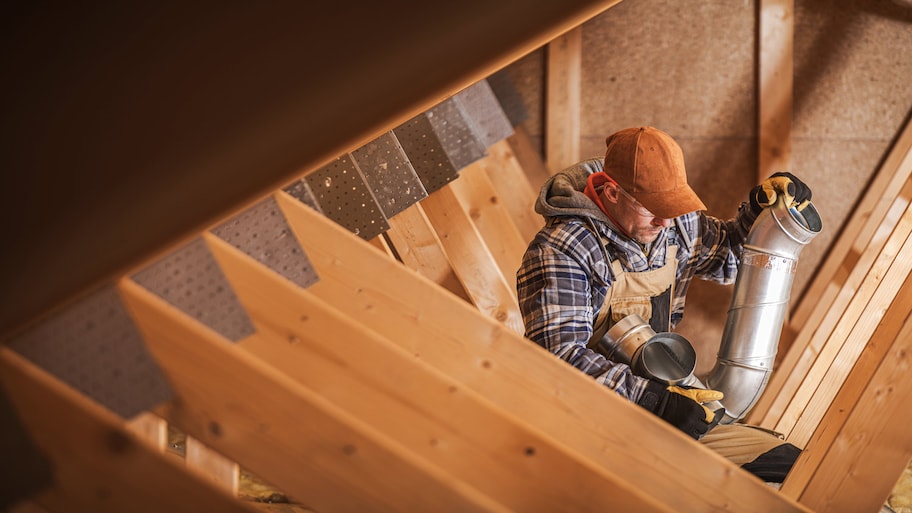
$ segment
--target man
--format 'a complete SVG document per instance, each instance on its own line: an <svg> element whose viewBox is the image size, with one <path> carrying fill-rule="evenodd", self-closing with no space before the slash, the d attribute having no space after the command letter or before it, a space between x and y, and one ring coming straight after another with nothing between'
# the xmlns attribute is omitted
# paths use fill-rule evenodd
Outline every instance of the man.
<svg viewBox="0 0 912 513"><path fill-rule="evenodd" d="M688 184L682 151L670 136L650 126L624 129L607 137L605 159L588 159L550 178L543 186L535 208L547 222L529 245L517 275L517 289L527 337L622 396L642 406L768 482L781 482L801 451L766 431L738 424L717 426L721 416L700 404L722 398L720 392L678 387L634 375L630 366L612 361L596 351L599 340L611 325L634 313L646 320L656 332L672 331L682 319L688 285L694 277L731 285L736 279L743 243L754 220L764 207L774 204L777 194L786 194L787 201L799 204L811 200L810 189L790 173L778 173L754 189L735 217L727 222L704 214L705 206Z"/></svg>

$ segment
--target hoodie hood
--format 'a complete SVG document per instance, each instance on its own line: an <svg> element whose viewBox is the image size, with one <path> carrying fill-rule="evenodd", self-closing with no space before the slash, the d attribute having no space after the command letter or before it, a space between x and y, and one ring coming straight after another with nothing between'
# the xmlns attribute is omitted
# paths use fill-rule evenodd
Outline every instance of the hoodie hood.
<svg viewBox="0 0 912 513"><path fill-rule="evenodd" d="M593 158L581 162L554 175L543 184L535 204L535 211L546 219L561 216L572 216L588 218L605 224L613 225L609 219L590 198L585 195L584 191L589 176L593 173L602 171L603 163L600 158Z"/></svg>

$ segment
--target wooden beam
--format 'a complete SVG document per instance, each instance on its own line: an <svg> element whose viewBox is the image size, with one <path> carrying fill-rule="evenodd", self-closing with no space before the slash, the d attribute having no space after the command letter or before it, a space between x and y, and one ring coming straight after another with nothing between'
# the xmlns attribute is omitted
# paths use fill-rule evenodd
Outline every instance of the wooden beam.
<svg viewBox="0 0 912 513"><path fill-rule="evenodd" d="M390 439L447 475L449 480L472 488L509 511L603 511L605 503L629 511L672 511L579 454L494 405L483 396L447 376L361 324L357 317L347 316L221 240L208 238L211 250L257 328L257 334L240 343L242 347ZM549 486L528 486L546 481Z"/></svg>
<svg viewBox="0 0 912 513"><path fill-rule="evenodd" d="M409 353L489 399L498 406L624 478L664 504L673 504L676 509L692 512L729 511L804 511L801 507L785 499L758 480L631 403L620 398L570 366L555 359L553 355L437 287L413 271L376 255L365 243L282 192L275 197L287 221L321 279L306 290L405 349Z"/></svg>
<svg viewBox="0 0 912 513"><path fill-rule="evenodd" d="M758 183L777 171L788 171L791 167L791 125L793 97L793 74L794 0L760 0L759 41L759 123L758 132L759 152Z"/></svg>
<svg viewBox="0 0 912 513"><path fill-rule="evenodd" d="M432 193L420 203L422 208L437 234L454 272L459 279L473 303L482 312L518 333L524 333L524 327L515 296L515 289L511 287L499 268L495 259L469 215L462 208L451 184Z"/></svg>
<svg viewBox="0 0 912 513"><path fill-rule="evenodd" d="M53 465L54 483L51 488L32 497L40 506L52 512L121 512L128 511L141 513L218 511L256 513L256 509L237 500L203 479L185 470L182 465L139 436L118 416L71 388L8 348L0 345L0 379L34 442Z"/></svg>
<svg viewBox="0 0 912 513"><path fill-rule="evenodd" d="M502 193L497 190L489 177L488 170L493 163L488 158L477 161L461 170L459 178L449 184L463 210L469 217L482 238L515 299L516 272L520 266L523 254L527 246L525 238L519 231L510 212L506 209L504 198L517 195L515 190L508 189Z"/></svg>
<svg viewBox="0 0 912 513"><path fill-rule="evenodd" d="M4 185L0 216L7 245L24 249L5 253L0 272L3 293L0 326L2 337L79 294L139 267L153 253L186 240L200 230L391 129L613 6L618 0L525 1L518 17L516 2L504 0L470 0L458 2L404 2L393 9L378 3L358 5L358 16L351 16L352 3L327 3L319 15L303 3L241 3L217 8L191 3L122 4L99 13L64 2L48 8L23 3L16 11L16 30L5 33L5 44L20 51L5 55L3 70L18 79L4 82L4 97L17 99L5 105L0 168L17 170ZM352 80L353 70L371 80ZM382 26L383 37L362 37L376 32Z"/></svg>
<svg viewBox="0 0 912 513"><path fill-rule="evenodd" d="M444 474L434 465L417 459L409 451L322 397L223 338L131 280L123 279L119 285L126 303L151 351L169 378L179 399L160 412L174 425L243 465L317 511L432 511L454 508L470 511L505 511L502 507ZM198 362L205 361L205 372L201 372ZM376 258L388 259L368 248Z"/></svg>
<svg viewBox="0 0 912 513"><path fill-rule="evenodd" d="M909 358L912 335L912 274L905 281L851 372L801 456L782 487L782 492L796 498L815 510L845 512L878 511L912 457L912 432L908 428L911 419L907 413L912 410L912 387L906 378L911 370Z"/></svg>
<svg viewBox="0 0 912 513"><path fill-rule="evenodd" d="M233 461L208 447L204 443L192 436L187 436L185 443L185 463L190 470L197 473L221 487L233 496L237 496L239 488L240 470L238 463Z"/></svg>
<svg viewBox="0 0 912 513"><path fill-rule="evenodd" d="M151 412L144 412L131 419L128 422L128 428L136 434L145 440L158 450L162 452L166 450L168 438L167 431L167 424L165 420Z"/></svg>
<svg viewBox="0 0 912 513"><path fill-rule="evenodd" d="M534 208L542 182L536 181L536 186L531 183L529 177L534 172L527 172L524 166L536 164L525 164L521 163L514 148L514 144L510 142L509 138L498 142L488 148L488 157L484 161L483 167L495 189L499 192L500 200L509 212L518 231L523 241L526 246L544 224L543 218L535 212ZM539 167L545 167L539 155L534 155ZM527 157L527 161L533 157Z"/></svg>
<svg viewBox="0 0 912 513"><path fill-rule="evenodd" d="M912 246L912 209L908 209L900 221L868 275L837 324L827 336L827 341L776 426L777 431L787 434L790 441L800 447L804 446L851 369L860 352L870 340L871 335L902 284L912 269L912 259L897 257L910 254Z"/></svg>
<svg viewBox="0 0 912 513"><path fill-rule="evenodd" d="M463 286L455 275L434 229L418 202L388 220L390 228L386 233L401 262L418 273L441 286L467 302L471 301Z"/></svg>
<svg viewBox="0 0 912 513"><path fill-rule="evenodd" d="M526 174L529 182L537 195L540 186L552 175L544 161L542 153L534 147L528 129L523 125L518 125L514 127L514 133L507 137L507 142L521 167Z"/></svg>
<svg viewBox="0 0 912 513"><path fill-rule="evenodd" d="M545 161L552 174L580 160L580 121L581 117L580 106L582 47L582 27L576 27L547 44L547 63L545 127Z"/></svg>

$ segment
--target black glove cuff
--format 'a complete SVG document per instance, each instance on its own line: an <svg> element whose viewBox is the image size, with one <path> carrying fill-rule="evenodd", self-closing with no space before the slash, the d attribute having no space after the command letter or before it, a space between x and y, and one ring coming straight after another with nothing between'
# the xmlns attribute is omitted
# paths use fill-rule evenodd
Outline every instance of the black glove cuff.
<svg viewBox="0 0 912 513"><path fill-rule="evenodd" d="M653 413L657 413L663 410L669 393L666 389L667 385L655 381L648 381L644 391L637 404L642 407Z"/></svg>
<svg viewBox="0 0 912 513"><path fill-rule="evenodd" d="M759 204L757 197L761 190L761 186L757 185L751 190L749 194L749 206L754 220L761 213L764 207Z"/></svg>

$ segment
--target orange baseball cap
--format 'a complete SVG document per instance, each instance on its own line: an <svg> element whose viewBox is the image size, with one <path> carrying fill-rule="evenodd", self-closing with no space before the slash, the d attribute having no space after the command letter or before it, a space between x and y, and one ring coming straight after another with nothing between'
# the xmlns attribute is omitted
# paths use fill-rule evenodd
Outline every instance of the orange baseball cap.
<svg viewBox="0 0 912 513"><path fill-rule="evenodd" d="M646 126L623 129L607 137L604 170L622 188L652 213L661 218L670 219L698 210L706 210L706 206L692 189L688 186L682 149L669 135L653 127Z"/></svg>

